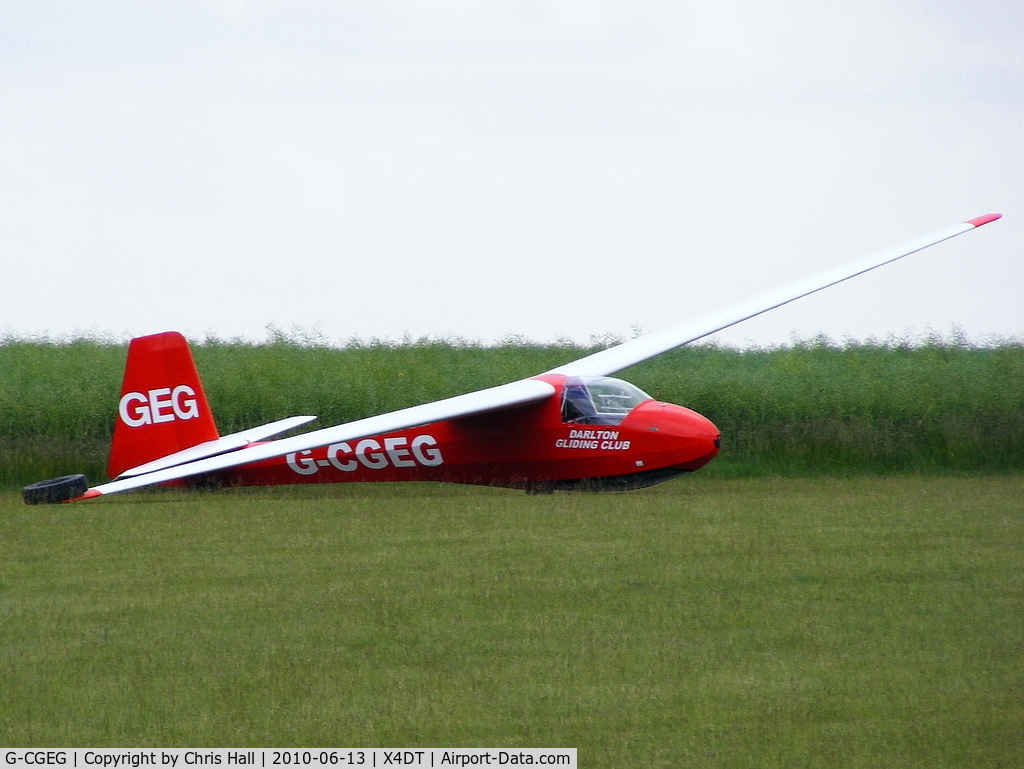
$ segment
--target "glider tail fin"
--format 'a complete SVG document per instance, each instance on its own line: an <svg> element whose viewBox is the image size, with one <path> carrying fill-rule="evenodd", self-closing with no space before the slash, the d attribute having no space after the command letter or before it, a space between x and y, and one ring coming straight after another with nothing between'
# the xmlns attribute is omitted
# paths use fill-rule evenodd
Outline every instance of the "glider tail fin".
<svg viewBox="0 0 1024 769"><path fill-rule="evenodd" d="M165 332L134 339L130 342L107 469L109 478L116 478L127 470L205 442L216 440L219 436L187 342L179 332Z"/></svg>

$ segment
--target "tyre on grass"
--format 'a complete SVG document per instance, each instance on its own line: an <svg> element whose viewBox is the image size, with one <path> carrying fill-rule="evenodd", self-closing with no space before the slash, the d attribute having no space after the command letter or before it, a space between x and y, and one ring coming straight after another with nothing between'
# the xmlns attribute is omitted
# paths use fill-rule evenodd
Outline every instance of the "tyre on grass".
<svg viewBox="0 0 1024 769"><path fill-rule="evenodd" d="M55 504L68 501L84 494L88 489L88 483L84 474L74 474L46 480L31 484L23 488L22 493L25 504L33 505L42 504Z"/></svg>

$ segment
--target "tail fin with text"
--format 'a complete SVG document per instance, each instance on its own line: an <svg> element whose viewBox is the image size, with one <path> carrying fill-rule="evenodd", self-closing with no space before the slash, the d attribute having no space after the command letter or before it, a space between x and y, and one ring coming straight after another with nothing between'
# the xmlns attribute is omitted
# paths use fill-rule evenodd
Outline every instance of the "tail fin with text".
<svg viewBox="0 0 1024 769"><path fill-rule="evenodd" d="M216 440L219 435L198 375L187 341L179 332L166 332L134 339L130 342L107 469L110 478L116 478L125 471L206 442Z"/></svg>

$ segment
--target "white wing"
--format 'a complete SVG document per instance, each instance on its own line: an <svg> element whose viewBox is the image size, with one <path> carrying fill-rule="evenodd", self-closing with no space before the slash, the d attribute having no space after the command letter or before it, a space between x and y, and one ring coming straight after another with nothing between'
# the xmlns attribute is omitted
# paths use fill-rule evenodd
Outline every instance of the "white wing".
<svg viewBox="0 0 1024 769"><path fill-rule="evenodd" d="M499 386L347 423L182 464L131 477L124 477L95 487L86 492L85 497L91 497L139 488L230 468L291 453L379 434L397 431L438 421L541 401L552 396L556 389L549 383L533 379L526 379Z"/></svg>
<svg viewBox="0 0 1024 769"><path fill-rule="evenodd" d="M696 318L635 339L556 368L548 372L567 375L589 375L606 376L713 333L906 256L1000 218L1001 214L988 214L960 224L954 225L793 282Z"/></svg>

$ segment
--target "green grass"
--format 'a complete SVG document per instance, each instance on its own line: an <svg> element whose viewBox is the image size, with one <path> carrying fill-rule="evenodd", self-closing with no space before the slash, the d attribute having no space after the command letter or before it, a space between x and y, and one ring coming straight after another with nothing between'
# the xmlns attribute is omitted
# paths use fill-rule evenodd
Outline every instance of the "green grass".
<svg viewBox="0 0 1024 769"><path fill-rule="evenodd" d="M578 746L580 766L879 767L1018 767L1024 759L1024 476L718 479L700 474L644 491L623 494L530 496L496 490L428 485L371 485L210 494L150 491L59 507L24 507L14 491L0 494L0 744L12 746Z"/></svg>

